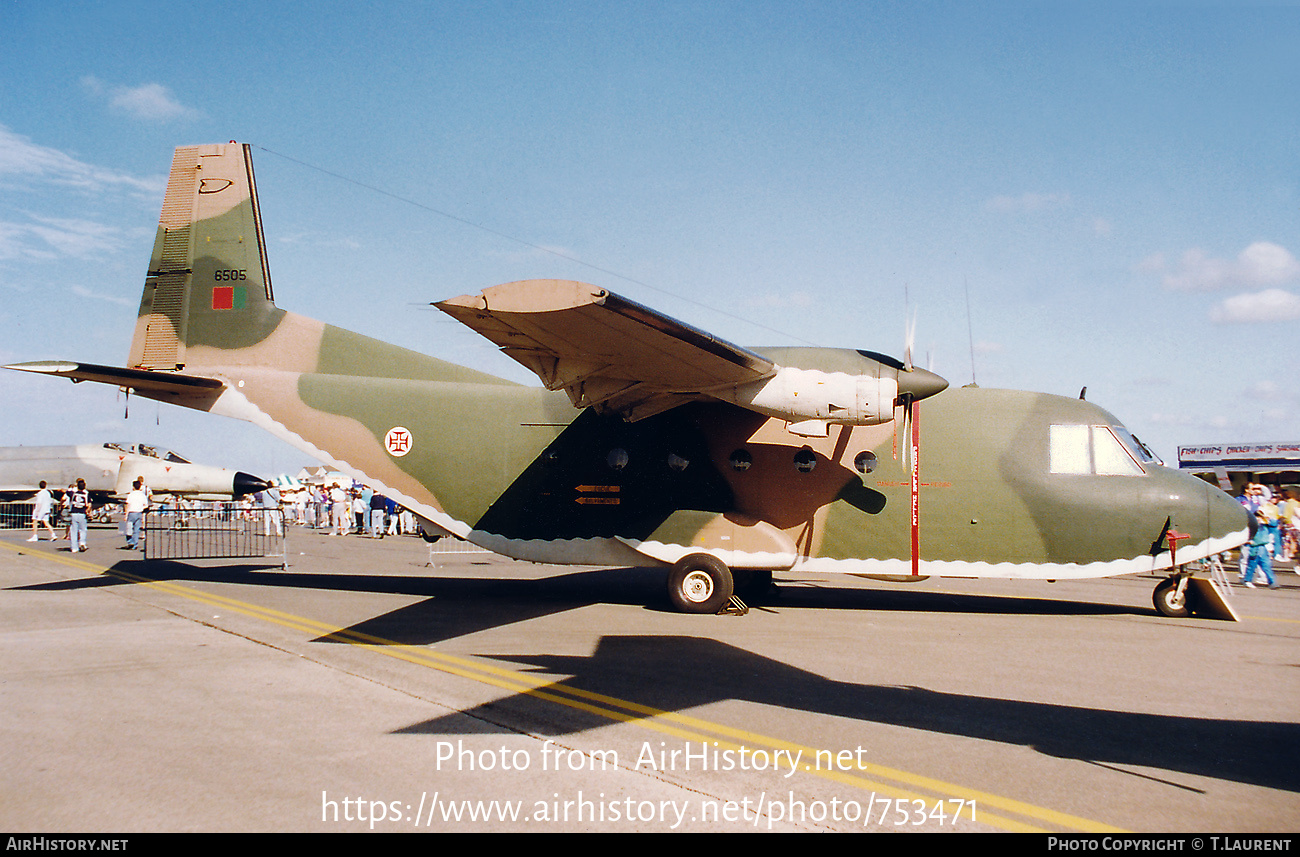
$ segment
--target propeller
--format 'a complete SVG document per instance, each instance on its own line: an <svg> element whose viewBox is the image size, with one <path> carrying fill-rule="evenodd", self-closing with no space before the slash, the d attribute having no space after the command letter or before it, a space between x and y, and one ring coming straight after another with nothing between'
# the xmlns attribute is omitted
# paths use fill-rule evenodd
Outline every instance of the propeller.
<svg viewBox="0 0 1300 857"><path fill-rule="evenodd" d="M913 363L916 317L914 312L906 326L903 364L901 370L897 373L899 394L895 402L895 426L901 425L905 444L905 461L910 473L911 499L911 551L911 575L919 576L920 521L919 510L919 400L940 392L948 386L948 381L930 371L916 369Z"/></svg>
<svg viewBox="0 0 1300 857"><path fill-rule="evenodd" d="M915 318L907 324L903 361L872 351L858 351L863 356L880 363L880 372L890 374L897 382L897 394L893 404L894 445L893 454L897 461L900 435L905 444L904 459L911 472L911 490L912 546L911 550L912 574L919 577L919 448L918 401L941 392L949 386L948 381L931 371L914 367L913 360Z"/></svg>
<svg viewBox="0 0 1300 857"><path fill-rule="evenodd" d="M904 365L904 371L911 372L914 368L912 356L915 338L916 314L914 310L909 320L907 321L905 330Z"/></svg>

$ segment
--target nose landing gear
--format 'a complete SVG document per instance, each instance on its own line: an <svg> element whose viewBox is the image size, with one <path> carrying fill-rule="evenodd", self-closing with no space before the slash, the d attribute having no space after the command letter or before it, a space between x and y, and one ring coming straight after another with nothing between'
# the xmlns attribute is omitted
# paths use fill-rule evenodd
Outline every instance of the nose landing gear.
<svg viewBox="0 0 1300 857"><path fill-rule="evenodd" d="M1174 618L1184 618L1190 615L1188 604L1187 592L1190 575L1181 573L1175 576L1166 579L1156 586L1153 595L1153 602L1155 607L1162 615Z"/></svg>
<svg viewBox="0 0 1300 857"><path fill-rule="evenodd" d="M1156 609L1161 615L1173 618L1185 618L1192 615L1235 621L1239 620L1228 599L1231 593L1222 564L1217 555L1203 562L1211 574L1208 578L1196 577L1188 566L1181 566L1169 577L1157 584L1153 594L1153 602Z"/></svg>

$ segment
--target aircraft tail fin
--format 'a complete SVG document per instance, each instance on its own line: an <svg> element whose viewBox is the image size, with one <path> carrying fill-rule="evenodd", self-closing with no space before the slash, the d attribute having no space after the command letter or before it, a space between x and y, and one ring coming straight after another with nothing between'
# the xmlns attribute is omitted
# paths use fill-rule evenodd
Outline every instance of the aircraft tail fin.
<svg viewBox="0 0 1300 857"><path fill-rule="evenodd" d="M127 366L138 369L173 370L185 367L187 346L206 345L229 348L260 339L278 321L268 268L249 145L233 143L176 148Z"/></svg>

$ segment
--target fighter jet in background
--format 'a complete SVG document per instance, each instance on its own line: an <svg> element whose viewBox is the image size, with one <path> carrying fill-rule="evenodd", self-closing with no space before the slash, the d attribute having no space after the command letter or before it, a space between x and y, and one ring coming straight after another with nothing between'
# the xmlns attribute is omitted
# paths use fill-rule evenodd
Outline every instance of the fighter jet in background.
<svg viewBox="0 0 1300 857"><path fill-rule="evenodd" d="M96 503L126 496L136 478L142 478L152 492L185 496L200 499L223 499L264 490L270 483L247 473L193 463L169 450L142 444L111 443L68 446L0 448L0 497L12 500L25 499L33 495L42 480L55 492L83 478Z"/></svg>

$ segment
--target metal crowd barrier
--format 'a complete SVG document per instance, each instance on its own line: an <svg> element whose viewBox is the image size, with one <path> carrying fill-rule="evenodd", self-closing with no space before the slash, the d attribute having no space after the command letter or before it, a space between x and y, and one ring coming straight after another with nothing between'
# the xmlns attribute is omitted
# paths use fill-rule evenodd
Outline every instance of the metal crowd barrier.
<svg viewBox="0 0 1300 857"><path fill-rule="evenodd" d="M30 528L31 524L31 515L34 505L30 502L0 502L0 530ZM91 524L115 523L121 516L120 506L112 504L93 508L89 518ZM51 509L50 522L54 528L64 528L68 525L67 511L57 500Z"/></svg>
<svg viewBox="0 0 1300 857"><path fill-rule="evenodd" d="M209 503L197 508L162 508L145 511L143 518L144 540L144 556L146 560L266 557L279 557L283 566L287 568L284 515L281 509L248 508L232 503Z"/></svg>
<svg viewBox="0 0 1300 857"><path fill-rule="evenodd" d="M426 567L437 567L440 559L456 555L467 555L478 554L491 555L490 551L454 536L444 536L432 542L426 542L427 550Z"/></svg>
<svg viewBox="0 0 1300 857"><path fill-rule="evenodd" d="M30 528L33 503L12 502L8 503L0 503L0 529L15 529Z"/></svg>

